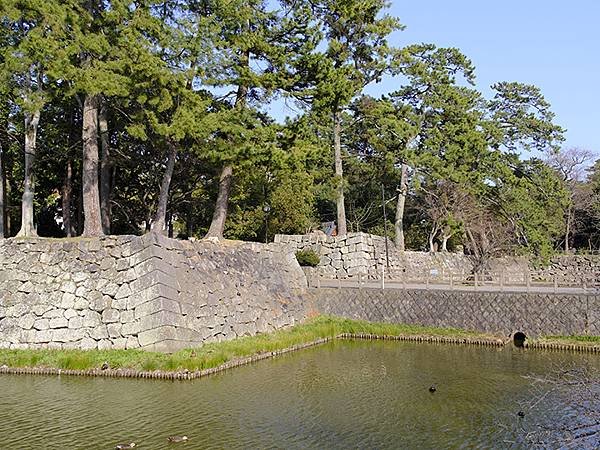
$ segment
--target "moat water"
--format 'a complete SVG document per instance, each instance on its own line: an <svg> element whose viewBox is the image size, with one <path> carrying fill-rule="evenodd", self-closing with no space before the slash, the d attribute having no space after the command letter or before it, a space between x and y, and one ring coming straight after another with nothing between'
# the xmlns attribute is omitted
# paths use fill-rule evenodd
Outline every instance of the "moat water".
<svg viewBox="0 0 600 450"><path fill-rule="evenodd" d="M593 355L429 344L380 341L339 341L239 368L200 380L181 382L145 380L32 376L0 376L0 449L109 449L121 442L136 442L139 449L185 448L192 449L253 448L310 449L362 448L367 449L452 449L528 448L527 433L540 425L562 423L574 413L568 406L569 391L553 391L549 394L531 388L532 380L527 375L543 376L555 370L575 365L600 368L600 357ZM169 444L166 437L174 434L190 436L186 444ZM539 401L532 410L528 406L539 397ZM428 392L431 385L436 385L436 393ZM524 417L517 416L522 409L526 413Z"/></svg>

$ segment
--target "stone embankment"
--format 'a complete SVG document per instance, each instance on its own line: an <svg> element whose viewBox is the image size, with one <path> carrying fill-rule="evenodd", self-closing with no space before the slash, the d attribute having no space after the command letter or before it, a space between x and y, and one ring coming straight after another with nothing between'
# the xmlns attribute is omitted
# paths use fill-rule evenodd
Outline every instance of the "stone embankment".
<svg viewBox="0 0 600 450"><path fill-rule="evenodd" d="M600 294L573 294L498 292L449 291L407 289L322 288L311 289L312 307L315 313L330 315L358 320L471 330L502 336L511 336L516 332L524 332L528 337L582 335L600 336Z"/></svg>
<svg viewBox="0 0 600 450"><path fill-rule="evenodd" d="M346 236L328 237L321 232L304 235L275 235L275 241L288 247L290 252L308 249L314 250L321 258L314 275L328 279L342 279L362 277L364 279L381 279L383 272L387 278L419 280L423 281L427 278L434 282L436 277L443 277L453 273L457 282L461 275L466 279L470 276L473 268L473 260L463 253L440 252L434 253L409 251L401 252L396 249L392 241L388 240L387 257L385 241L383 237L362 233L350 233ZM600 285L600 255L589 256L574 255L570 256L558 256L552 259L548 267L532 267L526 258L511 257L494 259L490 262L491 270L498 278L502 272L503 282L524 284L527 277L535 281L557 282L564 285L579 285L585 282L589 286Z"/></svg>
<svg viewBox="0 0 600 450"><path fill-rule="evenodd" d="M275 242L285 245L293 252L300 250L313 249L321 258L317 271L318 275L324 278L341 279L356 277L360 276L372 279L380 278L384 272L389 276L401 276L406 273L415 274L423 274L433 270L458 273L462 270L470 270L472 264L467 256L451 253L397 252L392 241L388 241L389 268L386 259L385 238L364 233L350 233L346 236L336 237L327 237L323 234L314 233L306 235L275 235Z"/></svg>
<svg viewBox="0 0 600 450"><path fill-rule="evenodd" d="M306 279L293 254L288 254L278 245L178 241L151 234L142 237L114 236L97 239L8 239L0 241L0 348L47 348L114 349L137 348L166 351L270 331L292 325L306 317L301 294L306 284Z"/></svg>

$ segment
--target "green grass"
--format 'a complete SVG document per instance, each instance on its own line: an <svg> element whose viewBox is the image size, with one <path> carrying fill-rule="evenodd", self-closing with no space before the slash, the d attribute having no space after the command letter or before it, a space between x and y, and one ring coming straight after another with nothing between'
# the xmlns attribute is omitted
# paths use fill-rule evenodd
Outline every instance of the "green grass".
<svg viewBox="0 0 600 450"><path fill-rule="evenodd" d="M0 350L0 365L6 365L10 367L39 367L83 370L101 367L107 361L111 368L123 368L148 371L161 370L165 371L186 370L192 371L216 367L228 361L261 353L280 350L300 344L309 343L322 338L332 338L343 333L363 333L384 336L415 336L490 338L489 335L452 328L439 328L408 325L380 324L321 316L289 329L217 343L211 343L195 349L187 349L171 354L133 350Z"/></svg>
<svg viewBox="0 0 600 450"><path fill-rule="evenodd" d="M558 335L554 336L546 336L536 340L536 342L557 343L572 344L595 345L600 344L600 336L581 335L577 335L563 336Z"/></svg>

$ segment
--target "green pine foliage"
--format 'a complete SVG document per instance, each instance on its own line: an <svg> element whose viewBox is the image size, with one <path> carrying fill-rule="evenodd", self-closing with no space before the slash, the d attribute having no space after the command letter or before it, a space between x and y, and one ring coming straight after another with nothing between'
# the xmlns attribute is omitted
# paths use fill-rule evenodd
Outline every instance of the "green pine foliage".
<svg viewBox="0 0 600 450"><path fill-rule="evenodd" d="M600 171L598 162L572 187L546 162L548 153L560 148L563 131L539 88L522 83L498 81L489 99L474 87L475 66L459 49L414 43L398 49L389 44L390 34L403 28L397 18L389 16L385 0L247 1L238 0L44 1L0 0L0 135L6 236L14 236L20 228L24 172L25 119L39 113L36 148L34 213L39 235L63 237L67 218L75 235L82 233L85 216L82 206L82 143L83 107L87 96L98 96L108 112L108 130L102 142L110 147L108 166L112 233L144 234L153 223L171 151L176 149L175 164L167 196L166 218L175 237L202 237L210 226L223 166L233 167L224 237L269 242L276 233L306 233L336 218L337 201L343 193L348 231L384 232L381 192L383 186L389 238L396 234L400 191L406 199L401 215L407 250L436 250L460 248L482 261L497 254L526 254L543 261L562 248L569 216L570 236L577 251L594 251L600 249ZM364 95L365 87L386 77L395 77L395 91L377 98ZM279 124L270 110L275 99L298 107L298 116ZM339 141L338 151L344 172L334 170L336 152L331 149ZM543 154L537 160L529 150Z"/></svg>

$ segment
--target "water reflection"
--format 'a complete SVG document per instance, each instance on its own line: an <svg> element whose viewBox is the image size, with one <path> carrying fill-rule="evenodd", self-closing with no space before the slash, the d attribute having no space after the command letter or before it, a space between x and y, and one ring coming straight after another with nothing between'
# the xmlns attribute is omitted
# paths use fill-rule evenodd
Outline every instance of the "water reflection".
<svg viewBox="0 0 600 450"><path fill-rule="evenodd" d="M515 439L519 406L528 399L530 382L521 375L549 372L553 367L574 364L600 366L598 356L526 351L514 348L494 349L404 342L339 341L241 368L209 378L187 382L148 380L22 376L0 376L0 448L113 448L117 442L135 441L141 449L174 448L167 441L168 435L188 435L191 441L177 446L188 448L437 448L508 448ZM564 412L561 408L547 407L548 420ZM428 391L431 385L437 386L434 395Z"/></svg>

